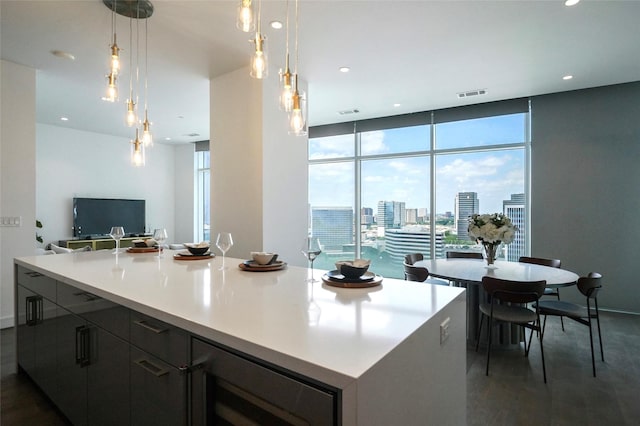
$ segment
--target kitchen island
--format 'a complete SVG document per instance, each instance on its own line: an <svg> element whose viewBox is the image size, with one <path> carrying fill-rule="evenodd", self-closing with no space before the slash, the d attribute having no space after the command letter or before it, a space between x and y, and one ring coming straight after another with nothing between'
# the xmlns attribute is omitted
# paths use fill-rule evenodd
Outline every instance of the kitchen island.
<svg viewBox="0 0 640 426"><path fill-rule="evenodd" d="M119 356L155 376L167 378L175 368L179 389L186 389L177 399L186 401L181 423L202 424L211 397L193 397L194 392L211 386L214 369L206 366L210 359L206 347L232 355L229 367L214 374L226 376L221 382L234 381L234 375L265 378L247 390L266 388L266 398L287 386L301 384L292 399L279 398L275 411L296 412L286 401L303 406L330 406L331 418L310 424L375 425L466 424L466 367L465 290L385 278L379 286L361 289L335 288L322 282L306 283L310 270L291 266L276 272L249 272L240 270L241 259L227 258L223 270L221 257L204 260L174 260L174 251L167 250L161 259L154 254L102 251L16 258L16 306L18 330L18 365L31 376L28 361L20 349L32 344L20 345L21 325L47 324L46 317L77 318L86 323L70 328L75 334L75 363L89 365L87 387L92 387L91 364L96 343L110 339L122 346ZM129 420L133 424L139 397L133 367L120 383L129 379ZM306 405L297 402L296 398L315 392L321 396ZM116 311L116 321L95 315L95 311ZM54 326L56 341L46 343L59 346L65 335ZM61 350L53 360L44 360L44 366L62 362ZM64 380L44 375L39 384ZM169 341L153 345L159 335ZM95 338L93 328L98 328L103 337ZM278 374L273 381L262 373ZM58 366L54 369L59 377L64 370ZM298 419L298 413L289 420L294 425ZM315 270L318 279L323 272Z"/></svg>

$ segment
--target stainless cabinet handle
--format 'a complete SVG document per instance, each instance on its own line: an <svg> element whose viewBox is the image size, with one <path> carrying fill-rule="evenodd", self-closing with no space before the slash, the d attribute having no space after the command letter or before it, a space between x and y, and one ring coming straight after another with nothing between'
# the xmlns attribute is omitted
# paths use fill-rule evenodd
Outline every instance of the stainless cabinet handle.
<svg viewBox="0 0 640 426"><path fill-rule="evenodd" d="M86 301L89 302L100 299L102 298L98 296L88 292L76 292L78 293L73 293L73 296L81 296L85 297Z"/></svg>
<svg viewBox="0 0 640 426"><path fill-rule="evenodd" d="M146 359L140 359L133 362L156 377L160 377L169 373L169 371L158 366Z"/></svg>
<svg viewBox="0 0 640 426"><path fill-rule="evenodd" d="M26 298L26 326L34 326L39 324L42 322L43 312L43 301L41 296L38 295L34 296L30 296Z"/></svg>
<svg viewBox="0 0 640 426"><path fill-rule="evenodd" d="M34 278L43 276L44 275L38 272L32 271L27 271L29 272L24 272L25 274L26 275Z"/></svg>
<svg viewBox="0 0 640 426"><path fill-rule="evenodd" d="M168 331L168 329L166 328L158 328L148 324L145 320L138 320L133 322L135 323L135 324L153 332L157 334L159 334Z"/></svg>
<svg viewBox="0 0 640 426"><path fill-rule="evenodd" d="M90 363L90 357L89 350L90 352L89 339L89 327L85 326L77 326L76 329L76 337L75 335L76 343L75 360L78 365L82 368L88 366Z"/></svg>

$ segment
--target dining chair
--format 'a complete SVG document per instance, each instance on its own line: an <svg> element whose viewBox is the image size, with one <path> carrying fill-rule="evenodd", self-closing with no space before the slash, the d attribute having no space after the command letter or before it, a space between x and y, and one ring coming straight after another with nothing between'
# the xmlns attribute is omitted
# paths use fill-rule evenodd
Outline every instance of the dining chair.
<svg viewBox="0 0 640 426"><path fill-rule="evenodd" d="M476 259L483 259L483 257L482 253L478 252L456 251L447 251L446 254L446 258L449 259L455 258Z"/></svg>
<svg viewBox="0 0 640 426"><path fill-rule="evenodd" d="M561 259L552 259L523 256L519 257L519 262L524 263L534 264L551 267L557 268L561 268ZM551 288L547 287L544 292L544 296L549 296L554 297L558 300L560 300L559 288ZM562 316L560 316L561 327L564 332L564 324Z"/></svg>
<svg viewBox="0 0 640 426"><path fill-rule="evenodd" d="M410 265L414 265L416 261L420 261L424 259L424 257L422 253L408 253L410 254L406 254L404 258L406 263Z"/></svg>
<svg viewBox="0 0 640 426"><path fill-rule="evenodd" d="M447 286L450 284L446 281L442 280L433 278L429 278L429 273L428 269L424 267L420 267L409 264L406 261L403 263L404 269L405 280L412 281L430 283L428 284L443 285Z"/></svg>
<svg viewBox="0 0 640 426"><path fill-rule="evenodd" d="M567 317L589 327L589 331L592 363L593 376L596 377L595 357L594 355L593 340L592 319L596 319L602 361L604 362L603 346L602 341L597 298L598 294L602 287L602 275L596 272L591 272L585 277L580 277L577 283L577 287L581 294L586 297L586 307L574 303L558 300L544 300L538 302L539 310L540 315L544 315L543 332L546 325L546 317L550 315L555 316ZM594 306L591 305L592 301Z"/></svg>
<svg viewBox="0 0 640 426"><path fill-rule="evenodd" d="M546 280L534 281L511 281L488 276L483 276L482 285L489 297L489 301L480 304L481 318L476 337L476 351L478 350L483 321L485 316L489 318L488 325L486 374L488 377L491 349L493 322L504 322L517 324L523 327L525 357L528 357L530 345L535 330L539 336L544 381L546 384L546 371L543 347L543 333L540 324L540 316L538 304L534 304L530 309L526 304L538 301L543 294L546 284ZM526 327L531 330L528 346L526 340Z"/></svg>

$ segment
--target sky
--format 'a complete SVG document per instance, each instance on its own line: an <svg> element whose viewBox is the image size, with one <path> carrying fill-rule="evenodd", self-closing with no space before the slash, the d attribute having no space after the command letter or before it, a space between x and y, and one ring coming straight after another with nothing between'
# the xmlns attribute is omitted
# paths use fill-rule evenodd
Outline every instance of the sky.
<svg viewBox="0 0 640 426"><path fill-rule="evenodd" d="M374 131L361 133L361 155L369 157L361 162L361 177L362 206L376 208L378 201L404 201L407 208L420 208L429 207L430 169L430 158L427 154L431 140L429 126L417 126L406 128ZM511 194L524 193L524 149L491 150L493 151L439 154L435 156L436 196L436 213L454 212L455 195L459 192L477 192L480 200L480 213L502 212L502 200L509 199ZM311 139L309 154L310 160L346 160L322 164L311 164L309 174L309 193L311 206L352 206L354 198L355 176L353 156L356 149L352 134L331 137ZM511 115L440 124L436 127L436 149L452 149L520 142L524 140L524 119L522 114ZM391 158L373 157L402 154Z"/></svg>

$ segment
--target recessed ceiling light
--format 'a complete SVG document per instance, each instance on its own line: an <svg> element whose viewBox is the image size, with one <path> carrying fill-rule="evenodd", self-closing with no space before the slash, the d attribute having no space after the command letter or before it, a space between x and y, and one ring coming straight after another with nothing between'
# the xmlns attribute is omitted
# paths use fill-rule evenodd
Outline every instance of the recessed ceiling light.
<svg viewBox="0 0 640 426"><path fill-rule="evenodd" d="M393 106L395 107L399 107L402 105L399 103L394 103Z"/></svg>
<svg viewBox="0 0 640 426"><path fill-rule="evenodd" d="M570 80L574 77L571 75L566 75L562 77L564 81L565 80Z"/></svg>
<svg viewBox="0 0 640 426"><path fill-rule="evenodd" d="M52 50L51 53L52 54L57 57L64 59L71 60L71 61L75 60L75 56L72 54L71 53L59 50Z"/></svg>
<svg viewBox="0 0 640 426"><path fill-rule="evenodd" d="M271 23L270 21L270 26L274 29L278 29L278 30L283 28L283 26L282 22L278 21L272 21Z"/></svg>
<svg viewBox="0 0 640 426"><path fill-rule="evenodd" d="M564 4L566 5L564 6L573 6L577 4L580 0L566 0Z"/></svg>
<svg viewBox="0 0 640 426"><path fill-rule="evenodd" d="M63 121L67 121L70 119L67 117L60 117L60 120Z"/></svg>
<svg viewBox="0 0 640 426"><path fill-rule="evenodd" d="M165 139L166 141L170 141L171 139L171 137L166 137Z"/></svg>
<svg viewBox="0 0 640 426"><path fill-rule="evenodd" d="M341 67L340 66L339 71L343 73L347 73L351 70L350 69L349 67Z"/></svg>

